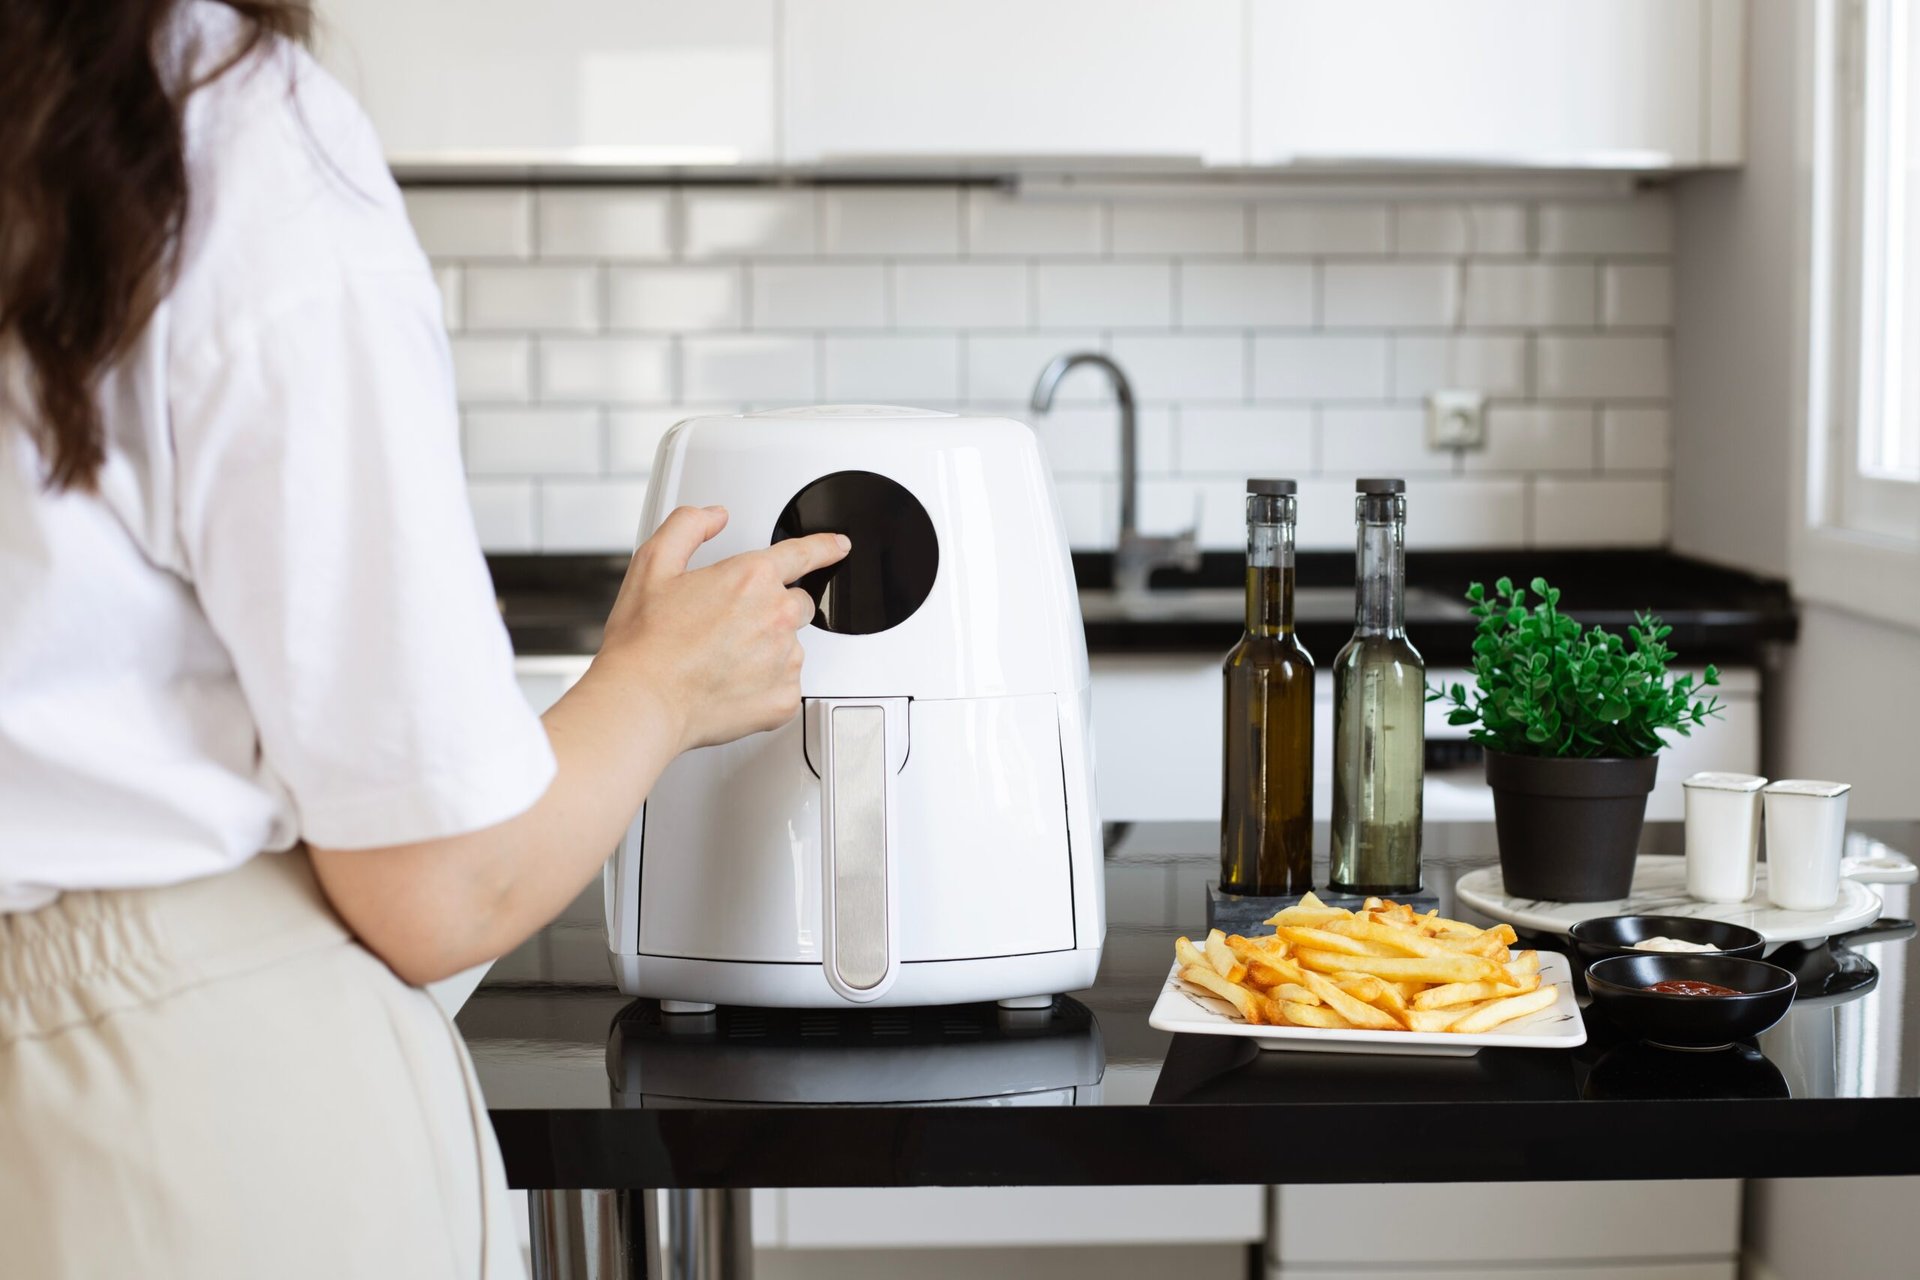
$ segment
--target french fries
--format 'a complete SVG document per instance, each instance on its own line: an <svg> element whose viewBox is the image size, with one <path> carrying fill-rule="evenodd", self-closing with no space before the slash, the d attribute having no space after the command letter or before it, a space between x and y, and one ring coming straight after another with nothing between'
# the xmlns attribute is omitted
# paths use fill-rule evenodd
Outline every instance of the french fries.
<svg viewBox="0 0 1920 1280"><path fill-rule="evenodd" d="M1518 938L1505 923L1486 930L1399 903L1369 897L1358 912L1328 906L1312 894L1268 919L1275 933L1251 938L1213 930L1198 944L1183 936L1174 943L1180 979L1203 994L1223 1000L1248 1024L1391 1031L1482 1033L1551 1007L1558 994L1542 982L1538 952L1511 950Z"/></svg>

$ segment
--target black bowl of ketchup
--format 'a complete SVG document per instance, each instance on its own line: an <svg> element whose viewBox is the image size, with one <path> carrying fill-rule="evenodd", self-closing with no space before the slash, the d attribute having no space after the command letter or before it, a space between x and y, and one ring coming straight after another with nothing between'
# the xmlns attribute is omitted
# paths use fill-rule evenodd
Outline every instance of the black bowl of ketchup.
<svg viewBox="0 0 1920 1280"><path fill-rule="evenodd" d="M1687 1050L1715 1050L1752 1038L1776 1024L1787 1011L1795 995L1796 979L1788 970L1754 959L1683 953L1642 953L1601 959L1589 967L1585 978L1593 1001L1614 1023L1641 1039L1662 1047Z"/></svg>

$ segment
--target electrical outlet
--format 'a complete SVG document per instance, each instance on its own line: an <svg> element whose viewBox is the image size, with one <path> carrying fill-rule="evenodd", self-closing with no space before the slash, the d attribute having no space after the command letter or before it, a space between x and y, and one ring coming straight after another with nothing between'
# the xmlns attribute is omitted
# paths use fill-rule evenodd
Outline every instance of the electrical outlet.
<svg viewBox="0 0 1920 1280"><path fill-rule="evenodd" d="M1432 450L1477 450L1485 447L1486 439L1485 423L1486 395L1478 391L1451 389L1431 392L1427 400L1427 445Z"/></svg>

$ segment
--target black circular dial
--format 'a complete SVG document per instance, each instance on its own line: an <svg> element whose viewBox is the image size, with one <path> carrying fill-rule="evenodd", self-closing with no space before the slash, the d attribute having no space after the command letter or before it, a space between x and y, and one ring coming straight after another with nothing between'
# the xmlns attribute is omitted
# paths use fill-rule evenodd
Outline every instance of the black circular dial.
<svg viewBox="0 0 1920 1280"><path fill-rule="evenodd" d="M807 484L791 499L775 523L772 542L823 532L841 532L852 540L852 550L842 562L806 576L796 583L812 596L818 608L812 625L840 634L871 634L887 630L910 618L931 592L938 568L938 544L931 518L910 491L886 476L864 471L842 471L823 476Z"/></svg>

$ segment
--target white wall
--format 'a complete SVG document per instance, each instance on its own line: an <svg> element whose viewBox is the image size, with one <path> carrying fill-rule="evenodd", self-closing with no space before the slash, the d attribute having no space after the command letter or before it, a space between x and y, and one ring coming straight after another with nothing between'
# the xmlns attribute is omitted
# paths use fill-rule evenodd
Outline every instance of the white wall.
<svg viewBox="0 0 1920 1280"><path fill-rule="evenodd" d="M1676 185L1675 334L1673 548L1683 553L1780 577L1788 573L1791 452L1795 415L1793 354L1797 338L1792 257L1800 184L1796 155L1795 21L1787 9L1793 0L1756 0L1748 19L1747 161L1743 169L1692 176Z"/></svg>
<svg viewBox="0 0 1920 1280"><path fill-rule="evenodd" d="M1797 384L1794 372L1806 336L1796 291L1798 202L1805 198L1798 113L1806 50L1795 0L1752 0L1748 20L1748 161L1743 171L1691 177L1676 185L1674 549L1761 573L1787 574L1791 536L1790 488L1796 481ZM1779 673L1766 769L1774 776L1814 776L1855 781L1851 811L1861 816L1912 816L1920 785L1920 755L1912 739L1920 719L1920 636L1825 608L1805 606L1801 639ZM1761 1280L1871 1280L1911 1272L1920 1253L1920 1222L1911 1211L1919 1179L1760 1181L1749 1186L1746 1221L1749 1273Z"/></svg>
<svg viewBox="0 0 1920 1280"><path fill-rule="evenodd" d="M466 457L482 540L494 551L617 551L630 545L657 436L683 415L808 402L874 400L1029 417L1025 400L1048 359L1077 347L1108 351L1129 371L1142 405L1142 526L1172 531L1199 517L1206 546L1242 545L1244 478L1259 472L1302 479L1302 545L1351 547L1351 478L1364 473L1409 478L1409 541L1420 548L1661 544L1667 539L1672 208L1665 192L1499 200L1466 189L1414 199L1284 200L1223 187L1199 196L1013 197L991 188L895 187L413 187L407 205L442 282L463 409ZM1116 523L1116 418L1103 382L1089 369L1066 380L1057 411L1039 423L1075 546L1111 547ZM1448 385L1489 394L1489 447L1461 458L1424 445L1424 396Z"/></svg>

